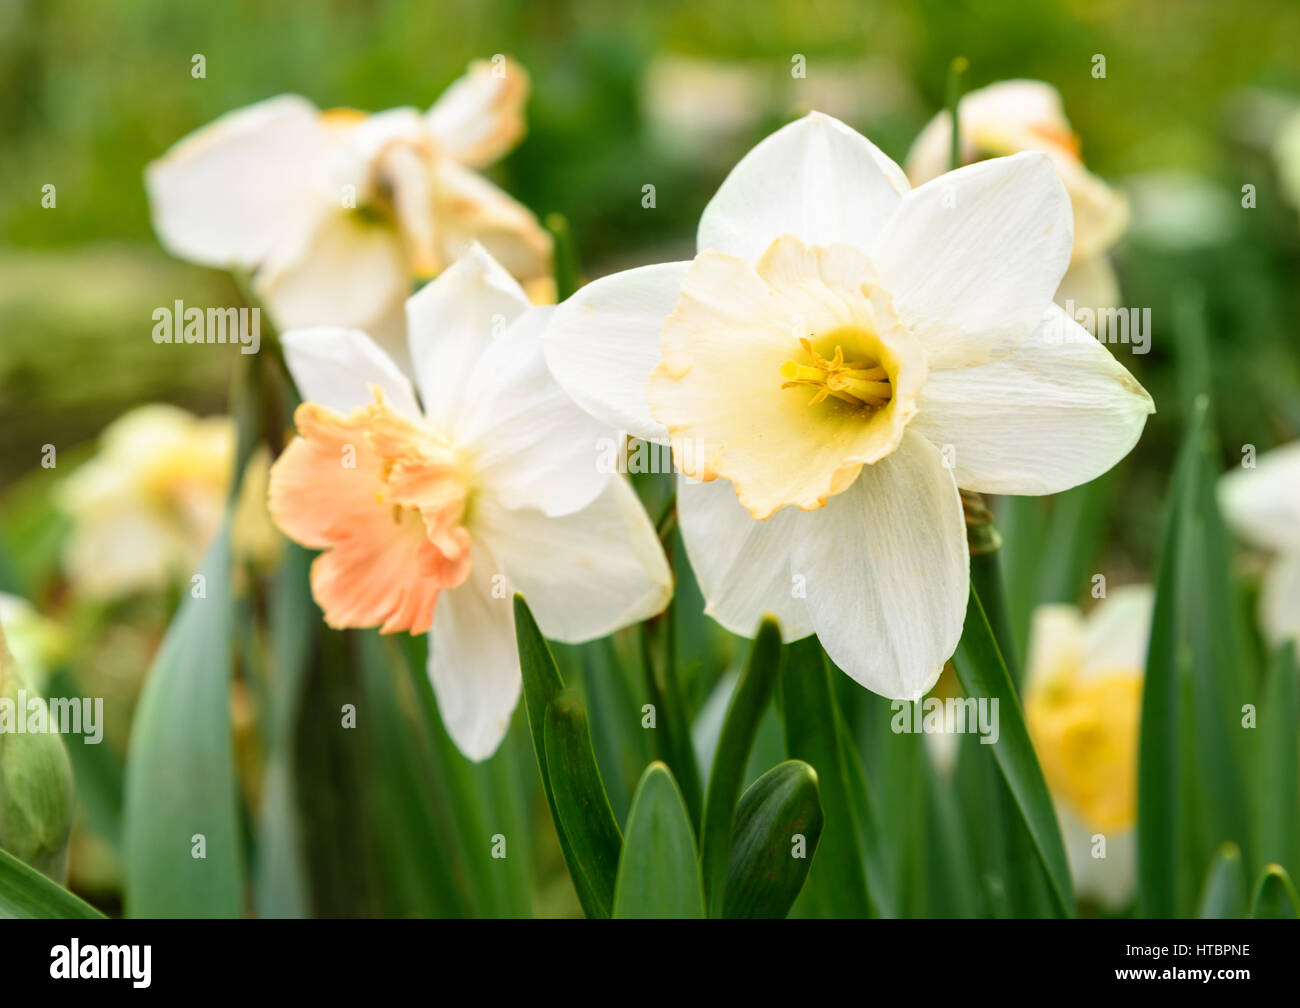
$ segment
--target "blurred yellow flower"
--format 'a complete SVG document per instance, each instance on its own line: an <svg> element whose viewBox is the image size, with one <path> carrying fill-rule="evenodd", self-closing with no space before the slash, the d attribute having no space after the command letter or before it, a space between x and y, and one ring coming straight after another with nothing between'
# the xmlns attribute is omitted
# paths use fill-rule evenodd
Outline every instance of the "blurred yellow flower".
<svg viewBox="0 0 1300 1008"><path fill-rule="evenodd" d="M1137 755L1142 691L1153 595L1148 586L1129 586L1115 590L1085 618L1071 605L1041 605L1034 613L1026 672L1025 710L1028 727L1058 813L1078 892L1111 907L1123 905L1131 897L1135 874L1134 828L1136 824ZM1104 836L1104 846L1093 838Z"/></svg>
<svg viewBox="0 0 1300 1008"><path fill-rule="evenodd" d="M100 452L72 473L58 489L58 503L74 522L64 553L64 567L77 589L90 597L107 597L165 588L172 579L187 577L197 567L222 518L233 453L234 428L228 417L198 418L172 405L152 404L136 408L112 423L102 434Z"/></svg>
<svg viewBox="0 0 1300 1008"><path fill-rule="evenodd" d="M426 113L406 106L371 115L351 110L321 111L301 96L283 95L227 114L180 141L145 171L155 229L163 245L176 256L206 265L254 271L254 288L280 329L325 325L363 328L400 359L405 354L403 306L414 281L435 275L477 241L523 283L550 273L551 240L530 212L475 171L501 158L524 134L523 108L530 88L526 71L503 56L472 63L466 75L453 83Z"/></svg>
<svg viewBox="0 0 1300 1008"><path fill-rule="evenodd" d="M960 165L1034 149L1047 154L1067 190L1074 211L1074 245L1069 267L1054 298L1062 306L1068 299L1078 306L1094 309L1113 306L1119 299L1118 282L1105 254L1124 232L1128 218L1127 200L1086 169L1079 155L1080 143L1064 113L1059 93L1049 84L1032 80L1011 80L992 84L963 96L959 106L961 148ZM904 166L913 186L934 179L949 170L951 154L951 117L946 110L935 116L915 139Z"/></svg>
<svg viewBox="0 0 1300 1008"><path fill-rule="evenodd" d="M134 409L109 425L101 436L100 451L65 479L56 492L57 503L73 522L64 550L64 567L76 590L90 598L112 598L135 592L156 591L193 573L220 525L225 508L236 433L229 417L200 418L168 404L151 404ZM232 534L236 554L262 567L274 562L283 543L264 506L269 455L263 450L251 459L236 507Z"/></svg>

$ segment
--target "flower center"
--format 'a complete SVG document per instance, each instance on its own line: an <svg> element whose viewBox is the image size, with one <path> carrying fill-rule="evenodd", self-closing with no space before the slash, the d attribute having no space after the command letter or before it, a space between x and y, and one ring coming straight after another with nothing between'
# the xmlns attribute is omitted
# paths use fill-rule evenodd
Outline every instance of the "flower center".
<svg viewBox="0 0 1300 1008"><path fill-rule="evenodd" d="M781 385L783 389L804 385L816 390L808 405L815 405L832 396L851 405L878 409L886 405L892 397L892 385L885 369L869 357L846 362L842 346L837 343L830 361L818 353L807 338L801 338L800 343L811 363L803 365L791 357L780 368L780 375L787 380Z"/></svg>

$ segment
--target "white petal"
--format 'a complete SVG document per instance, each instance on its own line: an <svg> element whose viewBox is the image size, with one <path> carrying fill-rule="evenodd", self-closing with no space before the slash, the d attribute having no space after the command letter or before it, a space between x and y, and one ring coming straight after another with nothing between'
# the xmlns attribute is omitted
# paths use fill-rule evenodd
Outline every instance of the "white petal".
<svg viewBox="0 0 1300 1008"><path fill-rule="evenodd" d="M765 614L777 617L785 641L803 638L812 632L812 623L802 596L802 583L794 580L790 559L798 510L787 506L764 521L756 521L740 503L731 484L725 478L703 483L680 476L678 480L678 519L687 553L706 602L706 613L731 632L753 638Z"/></svg>
<svg viewBox="0 0 1300 1008"><path fill-rule="evenodd" d="M522 281L550 276L552 263L552 240L530 210L484 177L448 157L436 159L433 168L433 198L440 253L448 263L460 258L476 241L513 276Z"/></svg>
<svg viewBox="0 0 1300 1008"><path fill-rule="evenodd" d="M1259 602L1259 617L1267 640L1275 647L1288 640L1296 641L1300 646L1300 551L1292 550L1281 553L1266 571L1261 586Z"/></svg>
<svg viewBox="0 0 1300 1008"><path fill-rule="evenodd" d="M755 261L772 242L788 232L815 246L842 243L861 249L869 247L909 186L900 168L871 142L837 119L815 112L787 125L762 141L737 164L703 212L698 233L698 250L712 249Z"/></svg>
<svg viewBox="0 0 1300 1008"><path fill-rule="evenodd" d="M525 597L543 633L549 638L576 643L601 637L662 612L672 595L672 577L653 526L627 480L617 475L609 477L603 492L583 510L556 519L531 509L509 510L488 499L477 505L472 528L500 559L510 584Z"/></svg>
<svg viewBox="0 0 1300 1008"><path fill-rule="evenodd" d="M665 441L667 430L651 416L647 395L648 377L661 358L660 336L664 320L675 308L682 283L691 264L682 262L643 267L607 276L584 286L558 308L545 334L546 359L557 380L579 405L614 429L648 440Z"/></svg>
<svg viewBox="0 0 1300 1008"><path fill-rule="evenodd" d="M410 381L390 358L363 331L323 327L319 328L289 330L281 338L287 364L302 400L321 404L344 416L356 408L374 401L368 386L373 384L382 388L395 409L407 417L418 418L420 414Z"/></svg>
<svg viewBox="0 0 1300 1008"><path fill-rule="evenodd" d="M1001 358L973 366L932 370L921 393L918 414L909 428L941 447L950 446L955 478L962 488L988 493L1033 495L1055 493L1090 480L1111 469L1135 444L1154 405L1149 395L1097 340L1054 305L1040 329Z"/></svg>
<svg viewBox="0 0 1300 1008"><path fill-rule="evenodd" d="M1053 300L1074 318L1074 312L1080 308L1087 308L1095 312L1118 305L1120 298L1119 281L1114 269L1106 256L1102 254L1074 261L1065 274Z"/></svg>
<svg viewBox="0 0 1300 1008"><path fill-rule="evenodd" d="M987 356L990 331L1023 340L1038 325L1068 266L1072 245L1072 219L1069 198L1048 157L1032 151L981 162L943 175L906 195L870 250L903 319L928 349L932 367L971 362Z"/></svg>
<svg viewBox="0 0 1300 1008"><path fill-rule="evenodd" d="M315 186L313 172L325 164L329 145L316 108L304 98L287 94L226 114L183 139L146 168L145 177L154 227L163 246L176 256L213 267L240 266L251 269L265 258L281 235L294 229L311 206L323 198Z"/></svg>
<svg viewBox="0 0 1300 1008"><path fill-rule="evenodd" d="M806 576L808 610L822 646L839 667L860 684L887 698L917 700L933 686L961 636L968 594L969 562L963 514L955 483L935 448L909 431L897 451L864 470L849 489L831 498L823 509L798 515L791 558L794 572Z"/></svg>
<svg viewBox="0 0 1300 1008"><path fill-rule="evenodd" d="M474 542L470 576L460 587L439 594L431 633L428 670L446 729L462 754L478 762L491 756L504 738L522 686L514 626L512 593L494 591L494 579L503 569L484 545Z"/></svg>
<svg viewBox="0 0 1300 1008"><path fill-rule="evenodd" d="M1085 661L1084 625L1079 608L1073 604L1048 603L1036 606L1032 612L1026 666L1026 690L1059 679L1072 679L1077 676Z"/></svg>
<svg viewBox="0 0 1300 1008"><path fill-rule="evenodd" d="M414 364L417 385L426 414L440 424L452 424L473 391L466 386L476 364L494 335L498 335L531 305L521 287L481 246L474 245L462 258L406 301L410 353Z"/></svg>
<svg viewBox="0 0 1300 1008"><path fill-rule="evenodd" d="M1132 900L1136 889L1137 871L1136 830L1130 828L1101 834L1105 837L1105 858L1093 857L1094 836L1100 833L1087 827L1062 803L1055 803L1077 896L1097 902L1113 911L1121 910Z"/></svg>
<svg viewBox="0 0 1300 1008"><path fill-rule="evenodd" d="M474 61L466 74L452 83L426 114L426 123L441 151L467 165L478 167L495 161L516 144L524 133L523 107L528 96L529 84L526 72L512 60L497 57L492 61Z"/></svg>
<svg viewBox="0 0 1300 1008"><path fill-rule="evenodd" d="M458 425L457 435L473 448L475 470L487 491L506 508L533 507L551 516L570 513L588 505L604 487L609 473L598 465L601 449L613 443L612 431L576 405L553 378L544 359L542 334L555 308L531 308L486 347L468 383L476 391Z"/></svg>
<svg viewBox="0 0 1300 1008"><path fill-rule="evenodd" d="M1084 662L1082 672L1085 677L1120 671L1137 671L1144 674L1149 643L1154 594L1151 585L1126 585L1110 590L1108 595L1089 614L1085 624Z"/></svg>
<svg viewBox="0 0 1300 1008"><path fill-rule="evenodd" d="M1065 118L1059 94L1052 86L1040 81L1020 79L999 82L963 95L960 102L962 164L969 163L985 154L977 140L991 138L1009 144L1010 138L1035 137L1028 127L1035 126L1042 130L1031 150L1050 143L1052 136L1069 134L1069 123ZM948 171L951 164L951 118L946 110L936 114L919 133L904 162L905 173L913 185L919 185Z"/></svg>
<svg viewBox="0 0 1300 1008"><path fill-rule="evenodd" d="M1218 497L1225 516L1237 532L1258 547L1270 550L1300 550L1300 440L1257 456L1255 469L1237 468L1224 475L1219 482Z"/></svg>
<svg viewBox="0 0 1300 1008"><path fill-rule="evenodd" d="M255 278L254 287L280 330L324 326L363 330L376 338L399 309L409 289L410 272L396 231L367 222L354 211L335 208L315 219L289 241L280 243Z"/></svg>

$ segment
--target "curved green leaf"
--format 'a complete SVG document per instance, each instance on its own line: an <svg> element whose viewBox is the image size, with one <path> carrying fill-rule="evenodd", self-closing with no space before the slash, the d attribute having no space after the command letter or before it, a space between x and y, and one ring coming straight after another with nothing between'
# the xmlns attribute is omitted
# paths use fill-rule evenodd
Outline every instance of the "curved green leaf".
<svg viewBox="0 0 1300 1008"><path fill-rule="evenodd" d="M790 644L782 666L780 691L788 756L808 762L816 771L825 821L817 864L812 866L808 887L811 909L822 916L845 917L892 916L895 907L882 839L876 827L876 818L865 772L833 695L830 681L831 667L815 637Z"/></svg>
<svg viewBox="0 0 1300 1008"><path fill-rule="evenodd" d="M78 919L103 918L103 914L39 872L15 858L4 850L0 850L0 918Z"/></svg>
<svg viewBox="0 0 1300 1008"><path fill-rule="evenodd" d="M732 844L733 820L749 753L777 677L781 654L780 630L775 621L765 618L755 640L748 664L738 683L730 702L711 770L702 824L701 863L710 916L719 916L722 911L729 852Z"/></svg>
<svg viewBox="0 0 1300 1008"><path fill-rule="evenodd" d="M231 555L227 520L204 558L202 592L197 581L177 611L152 667L135 716L126 769L124 822L127 913L139 917L240 917L244 909L244 870L239 832L229 704L233 641L236 627L231 578Z"/></svg>
<svg viewBox="0 0 1300 1008"><path fill-rule="evenodd" d="M725 890L723 916L741 918L785 918L803 886L821 835L823 820L816 771L801 760L786 760L762 775L743 793L736 812Z"/></svg>
<svg viewBox="0 0 1300 1008"><path fill-rule="evenodd" d="M1300 916L1300 899L1288 874L1280 865L1270 864L1263 869L1256 883L1253 894L1250 917L1257 919L1294 919Z"/></svg>
<svg viewBox="0 0 1300 1008"><path fill-rule="evenodd" d="M545 739L546 710L551 700L565 688L548 645L522 595L516 594L514 598L514 615L525 705L531 738L544 792L566 864L574 865L574 854L561 822L548 769ZM585 874L570 872L579 902L588 917L608 916L608 909L603 915L600 907L610 905L609 900L602 901L599 894L587 886Z"/></svg>
<svg viewBox="0 0 1300 1008"><path fill-rule="evenodd" d="M618 865L613 908L613 917L668 919L704 917L704 897L694 837L684 799L667 765L657 761L650 764L642 775L633 799Z"/></svg>
<svg viewBox="0 0 1300 1008"><path fill-rule="evenodd" d="M1048 876L1054 902L1061 913L1073 917L1075 910L1071 879L1057 820L1047 787L1030 741L1019 701L976 590L972 584L963 634L952 663L967 697L988 698L998 703L998 737L989 747L1032 838L1035 851Z"/></svg>
<svg viewBox="0 0 1300 1008"><path fill-rule="evenodd" d="M596 764L585 709L573 690L563 690L552 699L545 711L544 738L547 770L553 792L557 822L567 841L566 860L580 898L585 893L592 903L589 908L585 898L582 905L589 916L609 917L612 913L619 856L622 838Z"/></svg>
<svg viewBox="0 0 1300 1008"><path fill-rule="evenodd" d="M1198 908L1197 917L1204 919L1227 919L1244 917L1247 907L1246 877L1240 850L1236 844L1226 843L1220 849L1213 860L1206 878Z"/></svg>

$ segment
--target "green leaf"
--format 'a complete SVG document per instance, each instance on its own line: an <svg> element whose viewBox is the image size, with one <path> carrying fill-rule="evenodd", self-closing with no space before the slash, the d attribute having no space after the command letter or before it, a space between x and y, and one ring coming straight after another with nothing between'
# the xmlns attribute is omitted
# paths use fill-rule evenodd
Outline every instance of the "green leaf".
<svg viewBox="0 0 1300 1008"><path fill-rule="evenodd" d="M613 908L613 917L667 919L702 918L705 912L703 890L694 837L684 799L667 765L656 761L648 766L641 778L633 799L618 865Z"/></svg>
<svg viewBox="0 0 1300 1008"><path fill-rule="evenodd" d="M522 677L524 697L531 737L545 795L566 864L581 906L588 917L608 917L611 911L614 875L615 869L611 867L607 886L600 884L600 877L593 878L583 871L575 870L576 856L572 842L566 833L556 800L551 773L548 768L546 733L547 712L550 702L565 689L550 650L522 596L516 594L514 601L515 625Z"/></svg>
<svg viewBox="0 0 1300 1008"><path fill-rule="evenodd" d="M811 867L806 899L812 910L822 916L844 917L891 916L895 905L887 887L891 879L883 858L884 842L875 825L875 816L863 769L831 690L831 670L815 637L789 645L781 670L780 689L788 755L811 764L817 775L825 822L816 864Z"/></svg>
<svg viewBox="0 0 1300 1008"><path fill-rule="evenodd" d="M1263 869L1255 885L1251 905L1251 919L1294 919L1300 916L1300 899L1288 874L1280 865L1270 864Z"/></svg>
<svg viewBox="0 0 1300 1008"><path fill-rule="evenodd" d="M0 918L13 919L78 919L103 918L103 914L42 874L0 849Z"/></svg>
<svg viewBox="0 0 1300 1008"><path fill-rule="evenodd" d="M1183 622L1182 590L1187 576L1183 559L1195 545L1188 541L1193 494L1197 485L1200 454L1198 447L1209 404L1203 396L1197 402L1175 472L1171 497L1165 516L1157 574L1140 724L1138 783L1138 852L1139 908L1142 916L1168 918L1178 914L1179 898L1178 866L1182 858L1180 830L1183 820L1179 807L1181 694Z"/></svg>
<svg viewBox="0 0 1300 1008"><path fill-rule="evenodd" d="M1265 862L1277 862L1290 873L1300 872L1300 755L1297 739L1297 726L1300 722L1300 699L1297 695L1297 672L1293 642L1287 642L1276 654L1270 674L1265 701L1258 713L1259 743L1256 779L1259 832L1258 856Z"/></svg>
<svg viewBox="0 0 1300 1008"><path fill-rule="evenodd" d="M308 572L313 554L294 543L288 543L269 592L269 626L270 660L264 716L267 732L267 752L257 830L257 862L254 872L254 902L259 916L279 919L308 917L310 906L294 762L294 726L301 708L301 697L311 653L319 638L320 615L310 593Z"/></svg>
<svg viewBox="0 0 1300 1008"><path fill-rule="evenodd" d="M972 584L963 634L953 661L958 678L968 697L997 700L999 735L989 746L1033 842L1034 849L1048 877L1054 902L1059 912L1067 916L1074 916L1074 900L1068 866L1054 808L1028 734L1019 700L985 614L978 592Z"/></svg>
<svg viewBox="0 0 1300 1008"><path fill-rule="evenodd" d="M240 917L244 909L244 875L229 705L232 648L236 627L231 579L231 557L228 519L204 558L203 597L187 594L170 626L151 669L135 716L126 769L124 830L126 861L125 907L128 915L142 917ZM191 850L201 841L205 857L195 857Z"/></svg>
<svg viewBox="0 0 1300 1008"><path fill-rule="evenodd" d="M595 761L585 709L574 691L564 690L550 701L545 712L544 743L548 773L553 791L557 823L567 841L566 860L577 891L589 916L609 917L612 913L619 856L622 839Z"/></svg>
<svg viewBox="0 0 1300 1008"><path fill-rule="evenodd" d="M1201 919L1227 919L1244 917L1247 907L1246 877L1240 850L1235 844L1225 843L1217 853L1212 862L1204 884L1197 914Z"/></svg>
<svg viewBox="0 0 1300 1008"><path fill-rule="evenodd" d="M743 784L743 774L758 727L769 702L780 664L781 652L780 630L774 620L764 619L754 643L748 664L737 685L730 701L711 770L703 817L701 848L701 864L710 916L719 916L722 911L736 801Z"/></svg>
<svg viewBox="0 0 1300 1008"><path fill-rule="evenodd" d="M743 793L735 815L734 834L726 879L723 916L735 918L785 918L804 885L824 826L816 772L805 762L790 759L777 765L759 778Z"/></svg>

